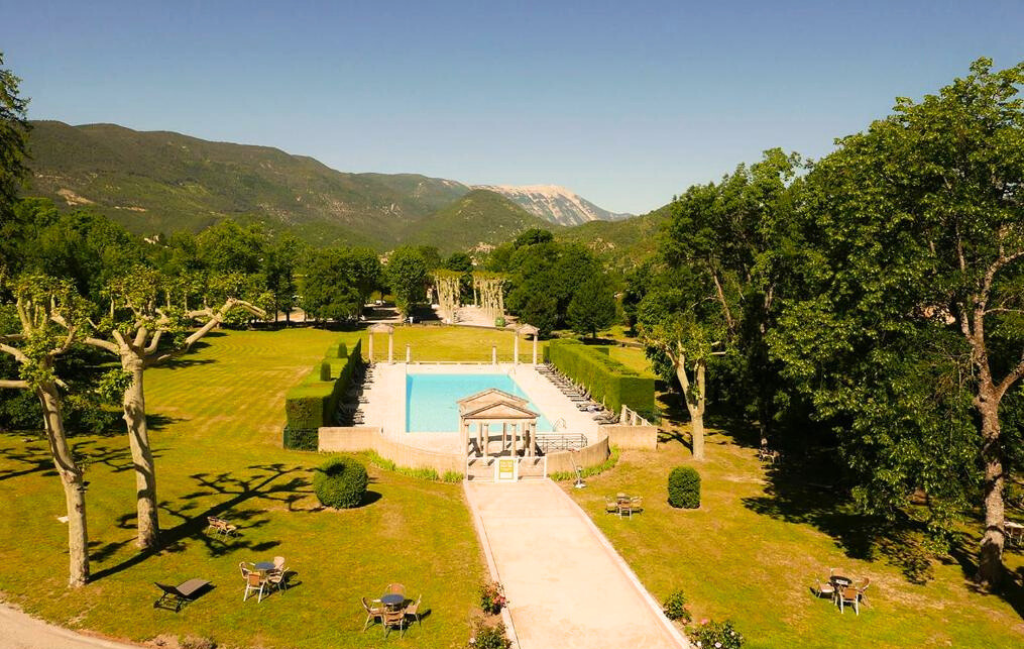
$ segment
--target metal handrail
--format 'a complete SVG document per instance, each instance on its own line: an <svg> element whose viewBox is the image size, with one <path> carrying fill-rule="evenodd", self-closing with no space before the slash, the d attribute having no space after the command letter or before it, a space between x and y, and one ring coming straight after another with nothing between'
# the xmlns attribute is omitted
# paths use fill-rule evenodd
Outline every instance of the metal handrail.
<svg viewBox="0 0 1024 649"><path fill-rule="evenodd" d="M582 433L538 433L536 436L536 443L542 452L547 453L552 451L567 450L579 450L585 448L588 444L588 440L586 435Z"/></svg>

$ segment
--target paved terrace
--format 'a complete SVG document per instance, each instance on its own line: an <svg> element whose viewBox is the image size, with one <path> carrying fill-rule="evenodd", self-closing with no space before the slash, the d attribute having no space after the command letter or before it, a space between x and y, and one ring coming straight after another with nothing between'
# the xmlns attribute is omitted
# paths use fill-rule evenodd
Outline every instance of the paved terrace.
<svg viewBox="0 0 1024 649"><path fill-rule="evenodd" d="M478 524L478 534L489 551L510 603L509 608L521 649L659 649L689 647L688 643L662 614L654 601L587 516L560 488L548 479L505 484L466 482L466 493Z"/></svg>
<svg viewBox="0 0 1024 649"><path fill-rule="evenodd" d="M473 373L480 374L506 373L512 377L530 399L552 424L564 418L567 428L559 427L559 432L584 433L591 444L603 438L599 426L590 413L580 412L571 400L562 394L557 387L528 364L514 366L510 363L488 364L402 364L377 363L374 370L374 382L365 392L368 402L363 407L365 425L383 428L384 435L405 444L437 452L459 453L459 432L443 433L406 433L406 372L421 374Z"/></svg>

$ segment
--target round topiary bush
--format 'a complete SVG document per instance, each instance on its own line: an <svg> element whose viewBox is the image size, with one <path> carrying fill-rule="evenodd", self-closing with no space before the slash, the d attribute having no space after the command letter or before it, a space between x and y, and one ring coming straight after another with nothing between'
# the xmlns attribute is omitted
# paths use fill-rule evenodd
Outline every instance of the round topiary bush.
<svg viewBox="0 0 1024 649"><path fill-rule="evenodd" d="M691 467L685 466L679 466L671 471L668 481L668 501L673 507L695 509L700 507L700 477L697 471Z"/></svg>
<svg viewBox="0 0 1024 649"><path fill-rule="evenodd" d="M321 504L326 506L340 509L357 507L362 501L366 492L368 481L367 471L363 465L351 458L334 457L317 469L313 482L314 490Z"/></svg>

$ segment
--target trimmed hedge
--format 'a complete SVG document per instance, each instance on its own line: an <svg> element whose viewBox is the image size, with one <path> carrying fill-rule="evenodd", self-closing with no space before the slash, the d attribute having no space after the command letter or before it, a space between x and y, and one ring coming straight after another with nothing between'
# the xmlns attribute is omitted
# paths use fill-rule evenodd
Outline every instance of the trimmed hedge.
<svg viewBox="0 0 1024 649"><path fill-rule="evenodd" d="M586 386L594 400L601 403L614 412L618 412L623 404L638 412L649 412L654 410L654 378L646 378L610 357L608 348L588 346L574 340L557 340L550 343L545 349L544 358L573 380Z"/></svg>
<svg viewBox="0 0 1024 649"><path fill-rule="evenodd" d="M339 401L351 385L353 374L362 365L361 348L361 341L357 341L350 356L339 358L329 357L318 363L300 385L294 387L287 392L285 405L287 421L283 443L285 448L309 450L316 450L316 443L310 449L308 440L298 438L288 431L308 431L335 424ZM329 350L328 354L347 353L347 348L343 342Z"/></svg>
<svg viewBox="0 0 1024 649"><path fill-rule="evenodd" d="M701 480L699 474L694 468L687 466L680 466L673 469L669 476L668 483L668 501L671 506L678 508L696 509L700 507L700 498Z"/></svg>
<svg viewBox="0 0 1024 649"><path fill-rule="evenodd" d="M367 489L368 479L366 468L354 459L342 457L333 457L316 470L313 482L314 491L322 505L338 509L344 509L356 507L363 501Z"/></svg>
<svg viewBox="0 0 1024 649"><path fill-rule="evenodd" d="M318 451L318 429L306 429L294 430L286 426L284 430L283 444L285 448L299 450Z"/></svg>

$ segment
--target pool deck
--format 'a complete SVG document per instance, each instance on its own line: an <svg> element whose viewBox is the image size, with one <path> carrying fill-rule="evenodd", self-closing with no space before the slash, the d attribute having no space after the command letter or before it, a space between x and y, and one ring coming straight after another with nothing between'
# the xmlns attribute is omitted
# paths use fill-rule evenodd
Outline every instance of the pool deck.
<svg viewBox="0 0 1024 649"><path fill-rule="evenodd" d="M604 437L599 426L590 413L580 412L569 398L563 395L556 386L529 364L514 365L510 363L488 364L434 364L378 363L374 368L374 382L364 391L368 401L363 407L365 425L382 428L385 436L410 446L443 453L458 453L460 441L458 431L447 433L430 432L406 433L406 374L489 374L502 373L511 376L530 400L548 420L555 424L561 419L565 421L567 427L558 426L559 432L584 433L591 444Z"/></svg>

